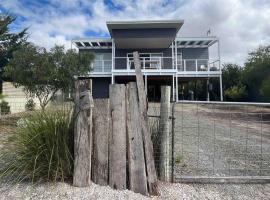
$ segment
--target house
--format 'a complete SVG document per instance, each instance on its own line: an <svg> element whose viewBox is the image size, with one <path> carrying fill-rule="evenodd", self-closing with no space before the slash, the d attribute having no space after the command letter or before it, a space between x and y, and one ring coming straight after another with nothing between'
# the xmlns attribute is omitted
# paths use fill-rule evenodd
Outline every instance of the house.
<svg viewBox="0 0 270 200"><path fill-rule="evenodd" d="M133 51L138 51L140 56L142 71L144 76L146 89L149 100L157 100L160 95L160 85L172 85L172 100L177 102L180 98L179 95L181 92L180 84L184 82L197 79L205 79L208 83L209 77L217 77L220 81L220 99L222 102L222 74L220 65L219 44L219 38L210 36L204 37L178 37L181 28L184 22L183 20L161 20L157 21L108 21L107 25L111 38L79 39L72 40L72 44L78 48L80 52L91 52L95 54L95 60L92 64L92 70L89 74L93 81L93 98L107 98L109 94L109 85L115 83L126 83L131 81L135 81L135 73L133 55ZM206 93L207 99L209 101L209 92Z"/></svg>

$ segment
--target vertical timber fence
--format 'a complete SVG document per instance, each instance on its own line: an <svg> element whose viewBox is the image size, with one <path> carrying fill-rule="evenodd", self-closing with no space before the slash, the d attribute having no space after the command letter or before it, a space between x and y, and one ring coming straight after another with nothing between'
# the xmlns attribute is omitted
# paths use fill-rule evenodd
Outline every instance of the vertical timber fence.
<svg viewBox="0 0 270 200"><path fill-rule="evenodd" d="M229 102L199 102L183 101L174 104L172 107L172 124L170 138L171 143L170 146L171 157L168 153L171 161L171 165L169 169L172 175L172 181L177 182L259 182L270 182L270 103L251 103Z"/></svg>

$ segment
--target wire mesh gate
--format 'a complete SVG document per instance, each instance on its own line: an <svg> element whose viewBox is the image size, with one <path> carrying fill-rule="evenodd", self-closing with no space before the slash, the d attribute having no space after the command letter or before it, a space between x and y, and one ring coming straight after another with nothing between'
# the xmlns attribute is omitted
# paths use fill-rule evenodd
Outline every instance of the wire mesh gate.
<svg viewBox="0 0 270 200"><path fill-rule="evenodd" d="M171 163L170 169L173 182L227 182L266 182L270 180L270 104L266 103L238 103L216 102L196 102L185 101L176 103L172 107L172 125L171 142L170 146L171 150Z"/></svg>

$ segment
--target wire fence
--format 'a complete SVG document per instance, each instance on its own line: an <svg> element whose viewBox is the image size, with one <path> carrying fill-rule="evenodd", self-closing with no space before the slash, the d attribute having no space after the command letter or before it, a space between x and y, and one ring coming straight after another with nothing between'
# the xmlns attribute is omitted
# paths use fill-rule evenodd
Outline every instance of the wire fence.
<svg viewBox="0 0 270 200"><path fill-rule="evenodd" d="M250 103L196 102L181 102L174 105L172 111L174 118L171 149L173 158L172 169L173 177L174 181L204 181L219 180L223 181L230 180L243 181L266 180L270 180L270 104L264 103Z"/></svg>
<svg viewBox="0 0 270 200"><path fill-rule="evenodd" d="M270 181L270 103L258 103L200 102L182 101L184 102L174 103L170 115L170 129L169 138L165 138L166 163L165 169L170 181L179 182L263 182ZM163 141L161 141L160 125L160 105L157 103L150 103L148 112L149 120L149 125L152 136L157 171L159 176L161 171L160 167L164 159L161 154Z"/></svg>

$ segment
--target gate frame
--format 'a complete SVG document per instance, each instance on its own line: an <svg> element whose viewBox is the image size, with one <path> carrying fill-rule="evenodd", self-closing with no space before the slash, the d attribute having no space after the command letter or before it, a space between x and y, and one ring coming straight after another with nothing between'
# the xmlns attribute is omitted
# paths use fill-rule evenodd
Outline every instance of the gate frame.
<svg viewBox="0 0 270 200"><path fill-rule="evenodd" d="M173 103L172 108L172 139L171 152L172 160L171 177L171 181L174 183L270 183L270 174L267 176L219 176L221 177L215 176L187 176L175 177L174 171L175 165L175 154L174 156L175 148L174 142L175 136L175 106L178 104L197 104L224 105L232 105L259 106L266 106L270 108L270 103L250 102L235 102L213 101L193 101L181 100L183 101L178 101Z"/></svg>

